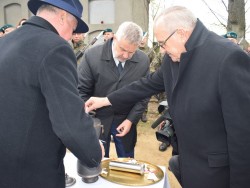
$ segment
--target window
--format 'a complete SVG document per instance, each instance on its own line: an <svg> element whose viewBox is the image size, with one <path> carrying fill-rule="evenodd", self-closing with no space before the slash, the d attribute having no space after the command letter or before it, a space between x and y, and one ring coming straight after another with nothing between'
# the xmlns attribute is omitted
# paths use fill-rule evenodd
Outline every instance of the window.
<svg viewBox="0 0 250 188"><path fill-rule="evenodd" d="M114 24L115 20L115 0L90 0L89 3L89 23L92 24Z"/></svg>

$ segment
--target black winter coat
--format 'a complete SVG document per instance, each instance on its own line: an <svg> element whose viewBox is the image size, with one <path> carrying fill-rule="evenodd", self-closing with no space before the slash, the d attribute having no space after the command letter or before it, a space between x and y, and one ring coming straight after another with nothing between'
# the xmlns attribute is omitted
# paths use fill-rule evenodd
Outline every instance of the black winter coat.
<svg viewBox="0 0 250 188"><path fill-rule="evenodd" d="M117 67L113 58L112 51L112 40L108 40L107 42L97 46L91 48L85 52L83 59L79 66L78 70L79 80L79 86L78 86L81 97L86 101L88 99L92 96L99 97L104 97L112 92L117 90L141 78L146 76L149 72L149 59L146 54L139 50L137 50L130 60L126 60L125 66L121 75L119 75ZM111 124L114 119L118 122L122 123L126 119L130 120L133 123L129 132L123 137L121 137L123 143L126 151L129 151L135 147L137 136L136 126L142 115L145 110L148 100L144 100L134 105L131 105L128 109L124 111L120 110L115 113L111 107L106 107L96 110L96 117L100 119L102 124L104 127L104 132L103 137L107 138L110 132Z"/></svg>
<svg viewBox="0 0 250 188"><path fill-rule="evenodd" d="M111 94L108 97L114 110L119 110L121 106L125 109L133 103L141 99L165 90L167 94L170 113L173 120L178 140L178 146L180 157L180 163L182 182L184 188L240 188L249 187L250 183L250 72L250 58L245 52L232 42L207 30L198 19L195 29L186 44L187 52L181 55L178 75L174 74L173 69L174 62L166 55L160 69L155 73L129 86ZM174 76L177 76L177 81L174 83Z"/></svg>
<svg viewBox="0 0 250 188"><path fill-rule="evenodd" d="M0 188L65 188L65 176L63 160L65 155L66 147L77 157L87 165L91 167L97 166L101 160L101 149L93 125L92 119L86 115L83 109L83 102L79 96L77 88L77 82L76 59L72 49L66 40L60 37L54 27L47 21L39 17L33 16L21 27L11 33L0 39L0 89L1 87L0 97Z"/></svg>

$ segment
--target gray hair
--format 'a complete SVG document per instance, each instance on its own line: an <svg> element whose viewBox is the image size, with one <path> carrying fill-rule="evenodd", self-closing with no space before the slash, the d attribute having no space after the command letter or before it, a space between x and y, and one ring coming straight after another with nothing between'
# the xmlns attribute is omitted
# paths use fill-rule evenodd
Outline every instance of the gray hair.
<svg viewBox="0 0 250 188"><path fill-rule="evenodd" d="M158 15L154 22L154 29L160 23L164 23L164 26L167 32L172 32L177 29L181 29L179 28L185 29L189 31L193 30L195 26L197 21L197 17L189 10L185 7L179 6L173 6L169 8L168 8L162 12Z"/></svg>
<svg viewBox="0 0 250 188"><path fill-rule="evenodd" d="M56 15L58 13L64 9L61 9L52 5L48 4L44 4L42 5L41 5L37 11L36 15L39 15L42 11L46 11L50 13L52 13ZM71 19L76 19L75 16L68 12L69 18L69 19L73 20Z"/></svg>
<svg viewBox="0 0 250 188"><path fill-rule="evenodd" d="M123 22L119 27L116 33L115 34L116 37L119 41L122 38L128 41L129 43L139 45L142 40L143 35L143 31L142 31L141 27L136 24L132 22Z"/></svg>
<svg viewBox="0 0 250 188"><path fill-rule="evenodd" d="M46 10L50 12L57 13L60 9L52 5L48 4L45 4L41 5L37 11L37 15L38 14L44 10Z"/></svg>

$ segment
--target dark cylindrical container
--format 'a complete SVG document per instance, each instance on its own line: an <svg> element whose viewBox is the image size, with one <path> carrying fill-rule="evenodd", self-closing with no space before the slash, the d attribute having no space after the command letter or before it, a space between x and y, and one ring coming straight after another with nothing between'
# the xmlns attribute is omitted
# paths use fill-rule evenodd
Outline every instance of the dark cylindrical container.
<svg viewBox="0 0 250 188"><path fill-rule="evenodd" d="M82 181L86 183L93 183L97 181L98 179L98 177L101 172L101 165L98 166L93 168L90 168L85 165L79 160L77 160L77 171L79 176L82 177ZM99 138L101 134L103 129L102 130L103 126L101 125L101 121L97 118L93 118L94 123L94 127L96 131L97 137Z"/></svg>

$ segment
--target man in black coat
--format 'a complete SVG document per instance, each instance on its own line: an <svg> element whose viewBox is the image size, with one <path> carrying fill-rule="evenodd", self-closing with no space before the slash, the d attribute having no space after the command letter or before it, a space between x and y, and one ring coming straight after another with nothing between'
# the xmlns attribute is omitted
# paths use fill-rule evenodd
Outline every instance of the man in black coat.
<svg viewBox="0 0 250 188"><path fill-rule="evenodd" d="M136 24L132 22L124 22L119 27L113 38L102 44L98 45L86 50L82 61L78 68L79 80L79 91L82 98L86 101L92 96L104 97L116 90L125 86L134 81L146 76L149 72L149 60L146 54L139 50L137 50L142 39L142 29ZM131 106L128 111L121 111L114 113L112 107L106 107L102 109L98 109L96 112L96 117L100 119L102 124L104 127L104 133L101 135L102 139L106 141L105 148L105 156L109 157L110 134L112 135L114 140L118 157L134 157L134 149L137 138L136 126L141 117L141 116L145 109L147 100L145 100ZM121 65L122 72L119 74L119 65Z"/></svg>
<svg viewBox="0 0 250 188"><path fill-rule="evenodd" d="M164 58L162 66L157 71L146 78L140 80L118 91L111 94L106 98L92 98L85 103L89 110L111 104L114 111L128 108L132 104L144 98L163 91L167 92L167 98L178 141L180 181L184 188L238 188L249 187L250 183L250 111L250 58L239 46L224 38L208 30L189 10L184 7L175 6L167 9L158 16L154 23L154 32L162 51L166 54Z"/></svg>
<svg viewBox="0 0 250 188"><path fill-rule="evenodd" d="M94 128L92 119L86 115L83 106L83 102L80 97L77 88L77 82L76 59L71 47L67 42L71 37L74 30L77 32L88 32L88 26L81 20L82 6L78 0L44 0L42 1L32 0L28 2L28 6L32 13L37 14L25 22L23 26L8 34L0 40L0 86L1 90L0 95L0 172L0 188L65 188L65 174L63 160L66 151L66 147L85 165L89 167L95 167L99 165L102 158L102 151Z"/></svg>

